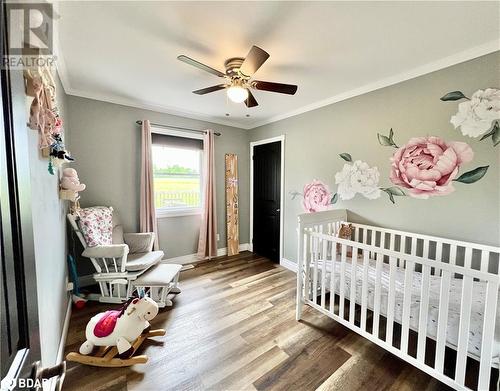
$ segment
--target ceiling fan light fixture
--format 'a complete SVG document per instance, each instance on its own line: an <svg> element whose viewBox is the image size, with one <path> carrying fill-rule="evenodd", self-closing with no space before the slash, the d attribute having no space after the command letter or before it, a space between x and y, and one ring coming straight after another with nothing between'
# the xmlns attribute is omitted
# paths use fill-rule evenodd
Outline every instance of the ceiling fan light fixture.
<svg viewBox="0 0 500 391"><path fill-rule="evenodd" d="M241 103L245 101L248 97L248 93L247 89L239 85L233 85L227 89L227 95L230 100L236 103Z"/></svg>

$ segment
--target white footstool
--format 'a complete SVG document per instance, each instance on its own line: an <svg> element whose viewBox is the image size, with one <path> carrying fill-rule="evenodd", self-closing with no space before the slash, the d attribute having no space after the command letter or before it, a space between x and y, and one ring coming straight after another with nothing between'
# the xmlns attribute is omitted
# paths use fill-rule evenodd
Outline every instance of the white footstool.
<svg viewBox="0 0 500 391"><path fill-rule="evenodd" d="M177 285L178 283L179 273L183 265L173 264L157 264L132 282L134 289L140 288L149 289L150 297L157 302L160 308L173 305L172 301L167 297L169 293L180 293L180 290Z"/></svg>

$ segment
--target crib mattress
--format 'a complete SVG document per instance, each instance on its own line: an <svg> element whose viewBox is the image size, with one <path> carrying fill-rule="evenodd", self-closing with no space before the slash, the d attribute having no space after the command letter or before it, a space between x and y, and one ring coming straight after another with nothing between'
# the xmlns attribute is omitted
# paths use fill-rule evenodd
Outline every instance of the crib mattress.
<svg viewBox="0 0 500 391"><path fill-rule="evenodd" d="M472 290L471 315L469 329L469 335L468 352L476 358L480 356L481 348L483 317L486 289L486 283L479 281L474 281ZM451 278L450 293L446 340L449 345L456 348L458 344L462 287L462 279ZM441 276L430 276L429 302L428 311L427 336L435 339L437 335ZM422 274L414 271L411 292L410 317L410 327L417 332L419 324L420 301L421 297ZM395 267L395 293L394 320L401 324L403 308L405 268ZM380 312L383 316L387 315L389 285L389 264L382 264ZM370 259L368 268L367 301L368 308L373 310L374 304L376 274L375 261ZM495 342L493 348L493 357L498 357L500 353L500 299L497 304L495 328ZM356 302L361 305L362 279L364 266L360 260L357 265L355 274L356 284ZM345 284L344 295L348 300L350 296L351 273L352 265L346 261L344 277ZM333 261L334 269L334 291L338 294L340 290L340 277L341 265L340 261ZM327 260L326 265L326 288L329 289L332 266L332 260ZM321 271L323 267L323 261L319 260L318 265L318 286L320 286Z"/></svg>

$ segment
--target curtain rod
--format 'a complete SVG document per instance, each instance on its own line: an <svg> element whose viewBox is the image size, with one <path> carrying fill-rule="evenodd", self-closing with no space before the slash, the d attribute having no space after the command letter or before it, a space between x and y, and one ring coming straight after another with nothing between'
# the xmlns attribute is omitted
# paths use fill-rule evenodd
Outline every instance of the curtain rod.
<svg viewBox="0 0 500 391"><path fill-rule="evenodd" d="M156 123L151 122L149 123L153 126L167 128L179 129L182 130L200 133L206 134L206 131L197 129L187 128L169 125L158 124ZM143 120L138 120L137 119L136 124L141 125L142 125ZM219 136L222 134L218 132L214 132L214 135Z"/></svg>

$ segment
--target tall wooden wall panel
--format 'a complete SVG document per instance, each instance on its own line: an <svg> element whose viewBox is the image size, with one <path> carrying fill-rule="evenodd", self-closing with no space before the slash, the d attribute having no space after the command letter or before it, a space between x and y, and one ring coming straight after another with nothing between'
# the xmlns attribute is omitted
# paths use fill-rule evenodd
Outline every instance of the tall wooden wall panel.
<svg viewBox="0 0 500 391"><path fill-rule="evenodd" d="M225 173L226 195L226 207L227 239L228 256L234 255L239 253L239 210L238 187L238 164L237 155L233 154L225 154Z"/></svg>

